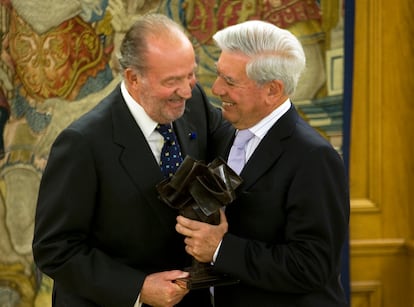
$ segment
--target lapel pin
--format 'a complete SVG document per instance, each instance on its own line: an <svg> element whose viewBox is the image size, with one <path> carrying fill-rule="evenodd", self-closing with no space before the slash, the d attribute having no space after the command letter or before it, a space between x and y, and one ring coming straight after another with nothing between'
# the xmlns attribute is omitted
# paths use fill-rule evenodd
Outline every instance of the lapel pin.
<svg viewBox="0 0 414 307"><path fill-rule="evenodd" d="M196 139L197 135L196 132L191 132L189 133L188 134L188 135L190 139L191 140L192 140Z"/></svg>

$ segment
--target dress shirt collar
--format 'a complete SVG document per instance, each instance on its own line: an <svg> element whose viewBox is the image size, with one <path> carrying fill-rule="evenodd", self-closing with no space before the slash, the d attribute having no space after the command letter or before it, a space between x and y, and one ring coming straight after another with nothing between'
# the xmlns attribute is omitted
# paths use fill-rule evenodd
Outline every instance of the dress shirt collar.
<svg viewBox="0 0 414 307"><path fill-rule="evenodd" d="M290 99L288 99L284 102L277 108L264 118L258 123L249 129L254 134L256 138L260 139L260 140L264 138L264 137L270 129L291 107L291 103Z"/></svg>
<svg viewBox="0 0 414 307"><path fill-rule="evenodd" d="M129 93L127 89L124 80L121 83L121 93L132 115L143 133L145 138L148 139L149 137L154 131L158 123L151 119L142 107Z"/></svg>

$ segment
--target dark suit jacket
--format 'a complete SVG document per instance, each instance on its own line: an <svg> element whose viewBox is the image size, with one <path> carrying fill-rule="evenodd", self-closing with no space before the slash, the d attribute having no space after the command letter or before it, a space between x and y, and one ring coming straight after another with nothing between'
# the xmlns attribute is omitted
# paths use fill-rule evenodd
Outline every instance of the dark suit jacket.
<svg viewBox="0 0 414 307"><path fill-rule="evenodd" d="M251 157L240 174L244 181L237 192L237 199L225 208L230 229L223 239L215 264L216 270L232 274L241 280L238 285L215 288L215 307L235 306L240 307L332 307L347 306L342 288L339 281L340 269L340 255L347 231L349 215L349 201L347 180L342 159L326 140L303 120L293 107L271 128ZM227 156L232 138L226 138L229 140L223 155Z"/></svg>
<svg viewBox="0 0 414 307"><path fill-rule="evenodd" d="M163 179L160 169L142 133L125 104L119 88L88 113L73 123L60 134L53 145L41 182L35 221L33 248L35 262L42 271L54 279L53 306L79 307L84 306L133 306L147 274L174 269L182 269L190 265L190 258L185 252L183 238L175 230L177 212L159 200L155 185ZM198 160L210 161L212 157L209 151L212 138L222 125L221 112L210 104L198 85L193 91L193 97L187 101L185 114L173 124L177 134L183 155L189 155ZM210 298L207 289L203 291L194 291L187 295L179 306L208 306Z"/></svg>

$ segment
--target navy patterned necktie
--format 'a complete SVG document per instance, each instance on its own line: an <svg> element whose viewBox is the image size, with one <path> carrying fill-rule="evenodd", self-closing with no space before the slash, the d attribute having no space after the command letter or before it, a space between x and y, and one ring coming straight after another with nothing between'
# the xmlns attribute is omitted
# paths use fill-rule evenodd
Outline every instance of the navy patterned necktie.
<svg viewBox="0 0 414 307"><path fill-rule="evenodd" d="M175 134L173 131L171 124L157 124L156 130L162 135L164 139L164 143L161 151L160 164L161 171L164 175L165 178L171 177L176 171L182 162L183 160L181 154L179 145Z"/></svg>

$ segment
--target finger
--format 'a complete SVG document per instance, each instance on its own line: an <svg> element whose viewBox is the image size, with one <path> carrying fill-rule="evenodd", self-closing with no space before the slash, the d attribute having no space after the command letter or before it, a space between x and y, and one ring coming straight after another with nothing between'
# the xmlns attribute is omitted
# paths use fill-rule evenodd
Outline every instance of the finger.
<svg viewBox="0 0 414 307"><path fill-rule="evenodd" d="M175 290L177 294L181 294L179 295L185 294L190 291L187 289L186 285L181 282L178 281L181 279L185 279L189 276L186 277L182 277L172 281L172 282L176 288Z"/></svg>
<svg viewBox="0 0 414 307"><path fill-rule="evenodd" d="M189 276L189 272L187 272L179 270L174 270L170 271L167 271L166 274L166 279L170 281L172 281L181 278L187 278Z"/></svg>
<svg viewBox="0 0 414 307"><path fill-rule="evenodd" d="M194 256L195 256L193 252L193 250L191 246L187 245L185 246L185 250L189 255Z"/></svg>
<svg viewBox="0 0 414 307"><path fill-rule="evenodd" d="M185 216L178 215L176 221L177 219L177 223L187 228L189 228L191 224L192 220L184 217Z"/></svg>
<svg viewBox="0 0 414 307"><path fill-rule="evenodd" d="M190 254L191 252L191 246L187 245L185 245L185 248L186 252Z"/></svg>
<svg viewBox="0 0 414 307"><path fill-rule="evenodd" d="M185 245L190 247L193 248L194 248L194 244L197 243L192 239L194 238L189 237L185 237L184 241Z"/></svg>
<svg viewBox="0 0 414 307"><path fill-rule="evenodd" d="M176 282L178 281L174 282L175 284L183 290L185 290L185 292L189 292L189 288L188 290L185 284L186 283L180 282Z"/></svg>
<svg viewBox="0 0 414 307"><path fill-rule="evenodd" d="M224 208L220 209L220 224L225 223L227 223L227 220L224 209L222 209Z"/></svg>
<svg viewBox="0 0 414 307"><path fill-rule="evenodd" d="M177 216L177 223L188 229L193 230L198 230L204 223L199 221L190 219L183 216Z"/></svg>
<svg viewBox="0 0 414 307"><path fill-rule="evenodd" d="M176 231L181 234L187 237L190 237L192 232L192 231L184 226L180 225L182 224L177 223L175 227Z"/></svg>

